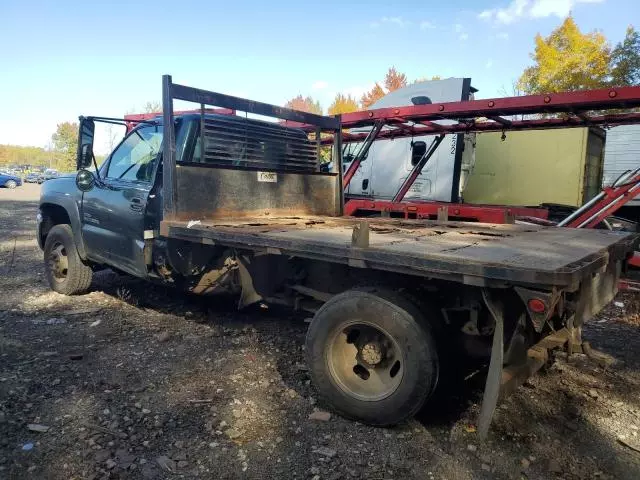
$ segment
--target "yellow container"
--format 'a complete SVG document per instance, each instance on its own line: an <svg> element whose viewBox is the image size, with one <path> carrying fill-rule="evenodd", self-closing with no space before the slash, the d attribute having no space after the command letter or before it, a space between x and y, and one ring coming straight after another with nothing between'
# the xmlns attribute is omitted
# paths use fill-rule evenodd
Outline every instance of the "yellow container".
<svg viewBox="0 0 640 480"><path fill-rule="evenodd" d="M563 129L511 132L507 132L505 141L501 141L501 133L481 133L476 136L475 166L469 177L463 196L465 203L536 206L545 203L579 206L597 194L601 189L604 154L605 133L602 129L590 128L568 128Z"/></svg>

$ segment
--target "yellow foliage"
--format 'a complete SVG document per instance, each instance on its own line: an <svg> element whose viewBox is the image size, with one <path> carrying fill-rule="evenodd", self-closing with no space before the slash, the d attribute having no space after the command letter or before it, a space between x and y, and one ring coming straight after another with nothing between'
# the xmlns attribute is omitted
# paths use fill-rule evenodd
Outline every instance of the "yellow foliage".
<svg viewBox="0 0 640 480"><path fill-rule="evenodd" d="M338 93L330 107L328 109L328 115L334 115L346 113L353 112L358 110L358 105L356 99L349 95L345 95Z"/></svg>
<svg viewBox="0 0 640 480"><path fill-rule="evenodd" d="M604 35L600 32L582 33L571 16L569 17L545 39L539 33L535 39L535 51L532 55L535 65L525 69L519 81L518 87L528 94L589 89L606 86L610 70L610 48Z"/></svg>

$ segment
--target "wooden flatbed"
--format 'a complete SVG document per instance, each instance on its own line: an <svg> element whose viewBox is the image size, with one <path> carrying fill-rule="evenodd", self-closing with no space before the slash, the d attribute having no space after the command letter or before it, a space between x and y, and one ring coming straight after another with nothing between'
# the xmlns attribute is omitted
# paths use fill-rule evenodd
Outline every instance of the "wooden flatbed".
<svg viewBox="0 0 640 480"><path fill-rule="evenodd" d="M435 278L447 279L478 286L496 286L514 284L572 288L588 275L604 269L610 261L625 258L634 248L636 235L632 233L536 226L480 224L377 218L364 220L348 217L302 216L283 217L226 218L197 221L166 220L161 223L161 232L164 236L208 244L217 244L241 249L342 263L355 267L378 269ZM365 246L354 240L354 227L368 229L368 240Z"/></svg>

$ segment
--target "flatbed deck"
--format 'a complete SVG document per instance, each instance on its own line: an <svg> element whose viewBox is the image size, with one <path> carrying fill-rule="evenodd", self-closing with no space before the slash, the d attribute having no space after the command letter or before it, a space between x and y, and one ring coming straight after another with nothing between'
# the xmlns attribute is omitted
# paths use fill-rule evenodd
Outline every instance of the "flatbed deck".
<svg viewBox="0 0 640 480"><path fill-rule="evenodd" d="M364 221L369 231L367 246L357 246L352 239L354 228L364 223L362 218L311 216L283 216L264 218L226 218L197 221L166 220L161 223L161 234L168 237L209 244L216 244L243 249L347 264L354 267L378 269L451 280L473 285L498 286L516 284L572 288L588 275L605 268L610 260L623 259L634 250L637 237L634 233L504 224L500 225L489 224L377 218Z"/></svg>

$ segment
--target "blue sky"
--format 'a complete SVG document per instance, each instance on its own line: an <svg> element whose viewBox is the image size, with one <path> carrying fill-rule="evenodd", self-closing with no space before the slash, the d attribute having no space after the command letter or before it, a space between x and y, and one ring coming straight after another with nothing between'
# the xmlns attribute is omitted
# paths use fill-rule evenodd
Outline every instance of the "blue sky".
<svg viewBox="0 0 640 480"><path fill-rule="evenodd" d="M412 79L425 76L470 76L480 98L501 96L529 63L535 33L548 34L570 10L582 31L601 30L613 44L622 39L627 24L640 21L639 0L532 0L416 1L321 2L289 1L134 1L63 1L3 0L0 4L0 58L3 67L0 77L0 143L46 146L58 122L75 120L80 115L122 116L126 112L140 109L147 101L160 101L161 75L168 72L176 82L277 104L299 94L314 96L327 108L337 91L359 96L393 65Z"/></svg>

